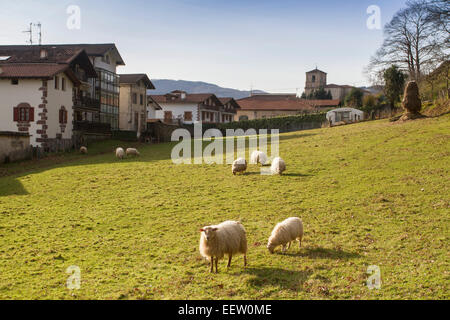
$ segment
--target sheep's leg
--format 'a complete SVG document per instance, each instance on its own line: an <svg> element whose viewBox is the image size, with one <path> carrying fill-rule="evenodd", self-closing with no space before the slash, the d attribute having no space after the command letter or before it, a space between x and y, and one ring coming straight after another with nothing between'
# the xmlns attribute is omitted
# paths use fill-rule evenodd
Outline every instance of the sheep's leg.
<svg viewBox="0 0 450 320"><path fill-rule="evenodd" d="M299 238L299 247L301 250L302 244L302 238Z"/></svg>
<svg viewBox="0 0 450 320"><path fill-rule="evenodd" d="M291 243L293 242L289 242L288 247L288 251L291 247Z"/></svg>
<svg viewBox="0 0 450 320"><path fill-rule="evenodd" d="M244 268L247 267L247 257L245 253L244 256Z"/></svg>
<svg viewBox="0 0 450 320"><path fill-rule="evenodd" d="M215 263L216 273L218 273L218 260L220 260L216 257Z"/></svg>
<svg viewBox="0 0 450 320"><path fill-rule="evenodd" d="M228 268L232 267L231 266L232 256L230 253L229 258L228 264L227 267Z"/></svg>
<svg viewBox="0 0 450 320"><path fill-rule="evenodd" d="M214 257L211 257L210 269L210 273L213 273L214 269L213 270L214 262Z"/></svg>
<svg viewBox="0 0 450 320"><path fill-rule="evenodd" d="M282 253L285 253L286 251L286 245L285 243L282 247Z"/></svg>

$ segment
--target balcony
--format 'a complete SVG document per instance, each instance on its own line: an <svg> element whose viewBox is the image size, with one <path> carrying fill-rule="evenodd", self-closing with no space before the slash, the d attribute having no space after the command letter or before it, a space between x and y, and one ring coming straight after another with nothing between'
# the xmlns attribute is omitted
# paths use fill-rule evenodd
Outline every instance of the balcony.
<svg viewBox="0 0 450 320"><path fill-rule="evenodd" d="M82 131L86 133L111 133L111 125L108 123L93 122L85 121L75 121L73 130L76 131Z"/></svg>
<svg viewBox="0 0 450 320"><path fill-rule="evenodd" d="M95 99L87 97L78 97L75 99L74 106L76 108L96 109L99 110L100 108L100 100Z"/></svg>

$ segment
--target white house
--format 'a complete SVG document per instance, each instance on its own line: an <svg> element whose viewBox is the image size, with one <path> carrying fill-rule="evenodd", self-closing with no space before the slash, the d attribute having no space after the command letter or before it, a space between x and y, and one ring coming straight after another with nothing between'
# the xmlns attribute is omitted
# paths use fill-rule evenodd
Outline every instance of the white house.
<svg viewBox="0 0 450 320"><path fill-rule="evenodd" d="M364 120L364 112L356 109L350 108L340 108L329 111L326 116L327 119L332 125L340 122L351 123L360 121Z"/></svg>
<svg viewBox="0 0 450 320"><path fill-rule="evenodd" d="M30 145L37 147L41 147L48 152L72 147L72 141L74 106L77 102L75 92L84 85L87 78L95 78L97 74L86 53L83 49L36 46L0 46L0 131L27 133L30 135Z"/></svg>
<svg viewBox="0 0 450 320"><path fill-rule="evenodd" d="M165 95L151 95L151 99L157 103L161 108L163 110L156 110L155 114L155 118L163 121L166 123L176 123L181 122L186 124L205 123L218 123L222 122L222 113L225 111L224 106L220 100L213 94L188 94L183 91L174 91ZM228 109L227 114L231 112Z"/></svg>

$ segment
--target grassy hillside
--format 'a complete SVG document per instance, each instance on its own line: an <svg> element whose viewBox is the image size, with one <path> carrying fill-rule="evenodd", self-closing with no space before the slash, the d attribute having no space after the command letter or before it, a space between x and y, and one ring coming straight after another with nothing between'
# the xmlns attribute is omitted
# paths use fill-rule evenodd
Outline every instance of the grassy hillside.
<svg viewBox="0 0 450 320"><path fill-rule="evenodd" d="M111 152L116 143L91 147L89 157L71 154L37 162L28 162L1 167L0 188L0 298L5 299L236 299L450 299L449 293L450 115L398 125L381 121L285 134L281 138L280 152L289 167L285 176L261 176L256 166L250 166L247 175L233 176L227 165L173 165L170 159L171 144L141 147L142 158L117 161ZM249 266L245 271L241 257L236 257L230 270L226 270L226 261L221 261L218 275L208 274L208 265L198 254L199 227L228 219L240 220L247 229L249 246ZM305 236L302 250L295 246L286 254L269 254L265 246L274 224L291 216L301 216L305 225ZM65 270L73 264L81 267L81 290L69 291L65 286L68 275ZM366 287L367 269L372 264L381 268L382 289L371 291Z"/></svg>

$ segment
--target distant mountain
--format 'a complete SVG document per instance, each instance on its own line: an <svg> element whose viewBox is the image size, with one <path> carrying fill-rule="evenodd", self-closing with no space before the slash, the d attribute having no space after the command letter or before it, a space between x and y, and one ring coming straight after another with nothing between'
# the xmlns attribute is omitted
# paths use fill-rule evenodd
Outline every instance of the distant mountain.
<svg viewBox="0 0 450 320"><path fill-rule="evenodd" d="M157 79L151 81L157 89L155 90L148 90L149 94L152 95L165 94L175 90L182 90L188 93L212 93L219 97L232 97L235 99L240 99L245 98L250 96L250 91L243 91L235 89L227 88L220 87L214 84L202 82L179 80ZM254 90L253 93L265 93L265 92L258 90Z"/></svg>

